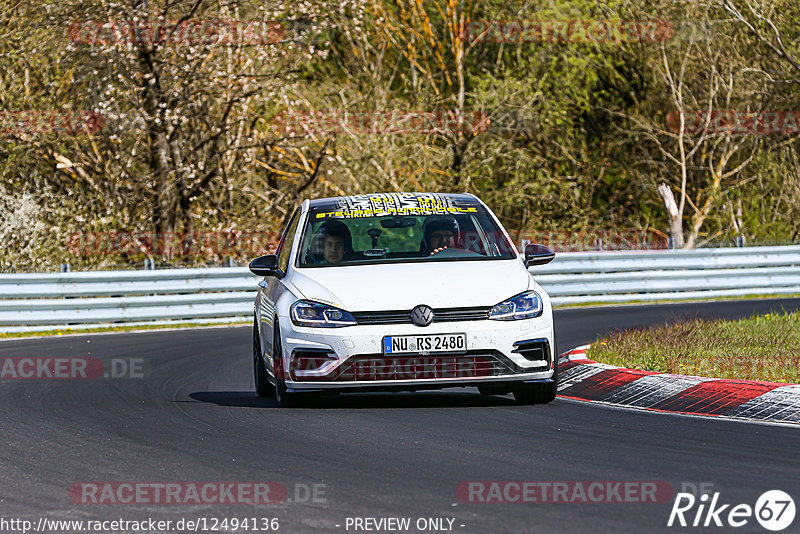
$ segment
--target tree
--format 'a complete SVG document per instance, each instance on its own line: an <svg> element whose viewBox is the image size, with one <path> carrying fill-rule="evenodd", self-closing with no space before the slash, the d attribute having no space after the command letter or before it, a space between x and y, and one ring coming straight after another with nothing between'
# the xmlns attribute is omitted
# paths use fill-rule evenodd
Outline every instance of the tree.
<svg viewBox="0 0 800 534"><path fill-rule="evenodd" d="M765 104L761 97L763 85L754 80L742 77L749 64L744 52L750 43L739 31L727 35L724 44L711 40L668 40L659 44L650 74L653 78L653 89L666 98L648 98L632 113L614 113L628 123L620 129L630 136L632 146L638 146L642 165L656 175L649 180L652 188L662 200L667 214L673 245L677 248L695 248L703 226L714 211L724 206L722 198L727 189L736 186L743 178L743 172L756 155L759 144L758 137L735 129L725 118L744 112L758 112ZM686 17L708 17L708 12L695 10L684 13ZM688 219L688 229L683 229Z"/></svg>

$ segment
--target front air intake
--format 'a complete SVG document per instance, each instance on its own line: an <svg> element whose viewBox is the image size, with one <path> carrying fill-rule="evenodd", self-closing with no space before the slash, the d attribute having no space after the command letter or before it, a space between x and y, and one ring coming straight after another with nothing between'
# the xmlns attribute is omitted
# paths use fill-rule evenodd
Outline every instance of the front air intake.
<svg viewBox="0 0 800 534"><path fill-rule="evenodd" d="M512 352L517 353L529 361L539 361L550 362L550 350L549 341L543 337L542 339L538 339L521 341L515 343Z"/></svg>

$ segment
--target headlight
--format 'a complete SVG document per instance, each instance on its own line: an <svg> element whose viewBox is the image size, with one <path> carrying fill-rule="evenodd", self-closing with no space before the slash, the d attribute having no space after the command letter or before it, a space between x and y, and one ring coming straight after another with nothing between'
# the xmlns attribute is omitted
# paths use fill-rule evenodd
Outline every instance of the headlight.
<svg viewBox="0 0 800 534"><path fill-rule="evenodd" d="M352 315L348 312L332 306L307 300L300 300L291 305L290 310L290 316L293 323L298 326L315 327L338 327L349 326L357 324Z"/></svg>
<svg viewBox="0 0 800 534"><path fill-rule="evenodd" d="M533 318L541 315L543 311L543 304L541 296L534 291L527 291L518 295L496 305L491 309L489 318L496 320L516 320Z"/></svg>

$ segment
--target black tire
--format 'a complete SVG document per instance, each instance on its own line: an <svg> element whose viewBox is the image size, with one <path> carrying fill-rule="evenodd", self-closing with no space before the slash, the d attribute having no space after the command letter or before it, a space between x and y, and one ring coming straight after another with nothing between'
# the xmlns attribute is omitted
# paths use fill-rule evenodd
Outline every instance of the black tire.
<svg viewBox="0 0 800 534"><path fill-rule="evenodd" d="M254 380L256 393L260 397L273 397L275 394L275 387L269 382L267 373L261 354L260 339L257 325L254 321L253 330L253 358Z"/></svg>
<svg viewBox="0 0 800 534"><path fill-rule="evenodd" d="M554 372L552 382L527 384L520 384L513 389L513 395L518 404L524 405L539 404L546 404L550 403L556 398L558 382L558 370L557 359L554 362Z"/></svg>
<svg viewBox="0 0 800 534"><path fill-rule="evenodd" d="M273 351L273 373L275 380L275 396L279 406L284 408L296 405L296 394L288 393L284 378L285 374L283 366L282 349L282 344L277 318L275 320Z"/></svg>

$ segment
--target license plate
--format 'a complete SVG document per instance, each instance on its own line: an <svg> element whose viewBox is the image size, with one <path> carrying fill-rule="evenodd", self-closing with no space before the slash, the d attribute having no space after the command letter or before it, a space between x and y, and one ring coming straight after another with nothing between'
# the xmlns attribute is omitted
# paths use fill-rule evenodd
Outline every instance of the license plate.
<svg viewBox="0 0 800 534"><path fill-rule="evenodd" d="M466 333L459 333L457 334L417 335L399 336L385 336L383 339L383 354L426 354L438 352L462 352L466 351Z"/></svg>

